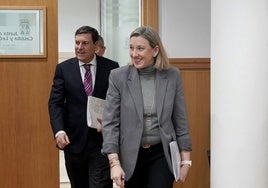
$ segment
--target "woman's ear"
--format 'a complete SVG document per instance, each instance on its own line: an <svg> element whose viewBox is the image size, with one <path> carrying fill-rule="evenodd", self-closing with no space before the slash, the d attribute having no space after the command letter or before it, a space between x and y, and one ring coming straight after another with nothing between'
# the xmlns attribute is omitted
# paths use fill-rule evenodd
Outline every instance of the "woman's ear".
<svg viewBox="0 0 268 188"><path fill-rule="evenodd" d="M154 49L154 53L153 57L156 57L158 55L159 51L159 46L155 46Z"/></svg>

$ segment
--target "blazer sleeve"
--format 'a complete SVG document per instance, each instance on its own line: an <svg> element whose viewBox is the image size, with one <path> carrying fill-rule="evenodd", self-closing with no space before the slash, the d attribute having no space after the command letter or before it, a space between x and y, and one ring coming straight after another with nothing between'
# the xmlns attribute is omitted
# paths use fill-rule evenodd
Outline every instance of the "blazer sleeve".
<svg viewBox="0 0 268 188"><path fill-rule="evenodd" d="M179 71L175 71L177 72L176 77L172 77L177 79L175 79L176 85L176 92L174 100L174 105L172 119L173 119L173 123L177 139L180 150L192 151L192 146L190 137L188 121L187 114L186 104L184 94L181 77Z"/></svg>
<svg viewBox="0 0 268 188"><path fill-rule="evenodd" d="M116 75L114 71L112 71L110 75L109 82L109 86L106 99L107 101L104 109L103 122L103 127L102 131L103 137L103 145L102 152L105 153L119 153L119 134L120 114L120 94L119 89L116 85Z"/></svg>
<svg viewBox="0 0 268 188"><path fill-rule="evenodd" d="M56 67L53 83L51 90L50 97L48 103L48 108L50 117L50 121L54 135L60 130L64 130L64 123L63 119L64 107L64 103L65 99L64 94L64 80L62 70L60 65L59 63Z"/></svg>

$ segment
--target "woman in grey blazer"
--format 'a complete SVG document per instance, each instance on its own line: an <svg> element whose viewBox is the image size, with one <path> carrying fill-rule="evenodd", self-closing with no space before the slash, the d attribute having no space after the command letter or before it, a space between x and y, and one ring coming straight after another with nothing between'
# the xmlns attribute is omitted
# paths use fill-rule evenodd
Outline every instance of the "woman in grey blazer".
<svg viewBox="0 0 268 188"><path fill-rule="evenodd" d="M190 157L190 152L192 149L186 112L186 108L182 85L179 70L169 66L169 61L159 36L157 32L150 27L142 26L133 31L130 36L130 51L131 63L126 66L113 70L110 75L107 96L107 100L102 121L103 127L103 143L102 152L108 155L111 171L111 177L118 187L135 188L172 188L174 179L172 168L169 146L170 142L176 140L179 146L182 163L180 170L180 180L184 182L191 164Z"/></svg>

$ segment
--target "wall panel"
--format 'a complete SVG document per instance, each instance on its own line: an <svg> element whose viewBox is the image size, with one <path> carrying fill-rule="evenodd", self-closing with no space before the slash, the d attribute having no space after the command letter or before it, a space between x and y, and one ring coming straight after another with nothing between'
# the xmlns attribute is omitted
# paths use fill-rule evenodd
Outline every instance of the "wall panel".
<svg viewBox="0 0 268 188"><path fill-rule="evenodd" d="M59 187L59 178L58 151L55 146L49 122L47 105L54 68L58 60L58 50L57 1L51 0L36 0L32 1L6 0L1 0L0 6L45 6L47 13L46 24L47 22L47 36L46 40L47 48L47 58L12 58L8 59L0 58L0 84L1 86L0 99L0 188L54 188Z"/></svg>
<svg viewBox="0 0 268 188"><path fill-rule="evenodd" d="M171 64L176 67L180 69L183 85L186 101L190 130L193 147L193 150L191 154L191 160L193 161L193 165L190 170L187 179L184 183L175 183L174 188L210 188L210 172L209 163L208 159L207 152L210 148L210 59L206 58L179 58L177 59L171 59Z"/></svg>

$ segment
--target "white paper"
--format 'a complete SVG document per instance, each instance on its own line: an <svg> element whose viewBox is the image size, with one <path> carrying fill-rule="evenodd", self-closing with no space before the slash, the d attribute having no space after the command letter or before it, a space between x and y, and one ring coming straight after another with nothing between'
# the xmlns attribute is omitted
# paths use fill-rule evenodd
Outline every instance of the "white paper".
<svg viewBox="0 0 268 188"><path fill-rule="evenodd" d="M105 104L105 100L96 97L90 96L88 97L87 112L87 122L89 127L98 129L101 128L101 124L96 120L98 119L102 119L103 112Z"/></svg>
<svg viewBox="0 0 268 188"><path fill-rule="evenodd" d="M176 183L179 179L180 175L181 162L181 158L177 143L176 141L173 141L169 143L171 155L172 164L173 172L175 179Z"/></svg>

